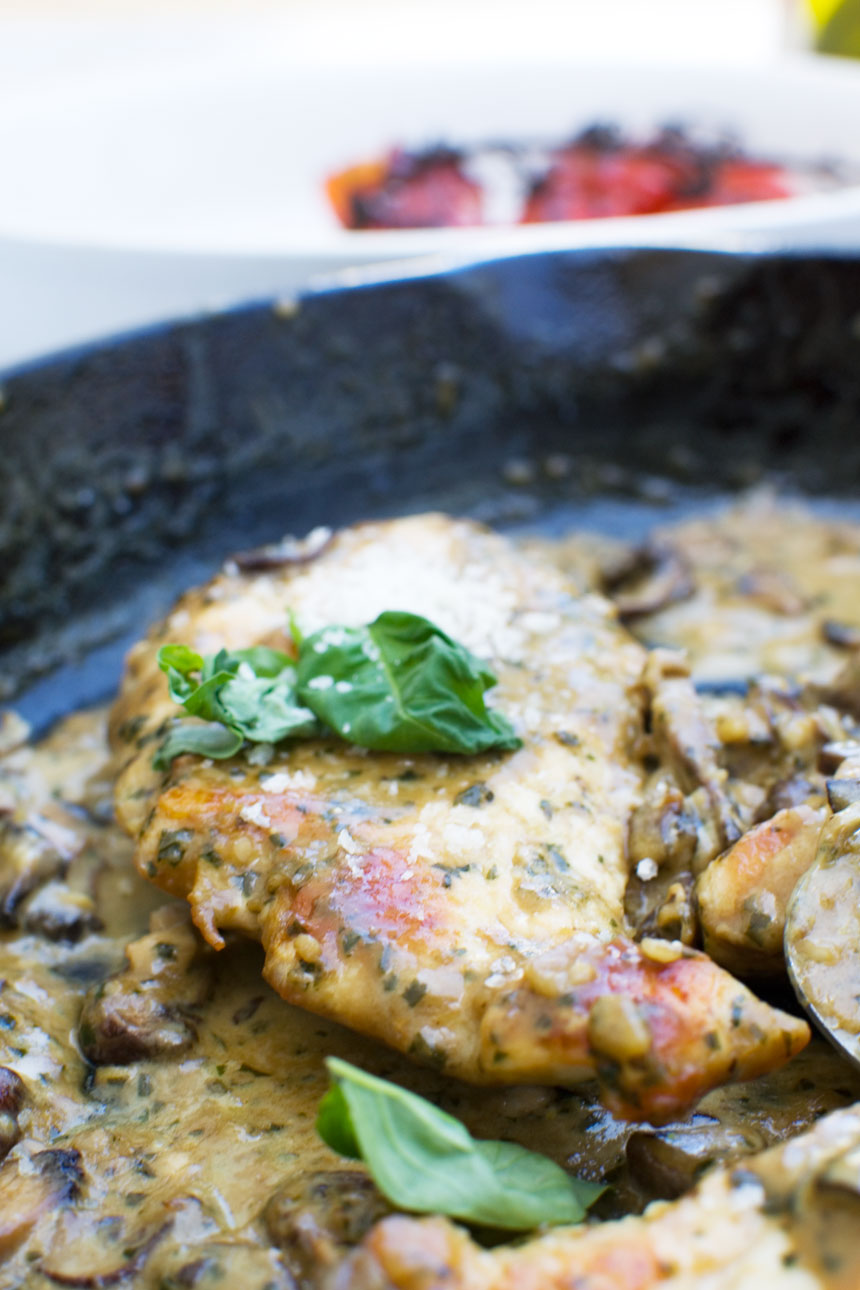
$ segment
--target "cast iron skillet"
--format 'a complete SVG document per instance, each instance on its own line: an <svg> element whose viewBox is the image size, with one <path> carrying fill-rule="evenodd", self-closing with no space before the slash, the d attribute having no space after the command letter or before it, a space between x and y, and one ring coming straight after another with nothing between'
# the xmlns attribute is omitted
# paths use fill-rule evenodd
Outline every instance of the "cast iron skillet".
<svg viewBox="0 0 860 1290"><path fill-rule="evenodd" d="M0 423L0 695L39 725L115 689L125 647L183 586L207 576L229 552L309 527L437 507L511 526L557 529L580 523L635 536L656 521L763 478L848 504L860 479L860 259L728 255L668 250L601 251L522 256L422 278L311 294L296 309L262 305L155 330L35 364L6 376Z"/></svg>

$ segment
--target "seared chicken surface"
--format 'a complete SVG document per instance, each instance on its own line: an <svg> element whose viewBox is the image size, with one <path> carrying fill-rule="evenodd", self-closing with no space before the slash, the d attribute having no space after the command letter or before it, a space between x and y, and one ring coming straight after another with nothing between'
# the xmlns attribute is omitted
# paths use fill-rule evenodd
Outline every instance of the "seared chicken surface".
<svg viewBox="0 0 860 1290"><path fill-rule="evenodd" d="M187 897L196 924L216 949L231 928L260 938L266 951L265 976L284 997L471 1081L572 1084L598 1075L610 1104L635 1118L664 1119L720 1082L762 1074L799 1050L809 1037L805 1023L762 1004L703 956L681 945L631 941L625 922L626 830L645 781L641 755L645 653L619 624L608 601L578 594L553 566L520 556L507 541L472 524L428 516L347 530L309 564L256 574L228 573L184 599L155 635L134 649L114 721L117 744L133 736L117 790L119 821L137 837L137 867L170 893ZM217 765L182 756L165 776L152 770L152 754L174 710L155 661L159 643L177 640L203 653L262 644L288 649L288 611L306 634L326 625L367 623L384 609L412 610L432 619L492 666L500 682L491 699L512 721L524 744L517 752L467 757L377 755L322 739L281 747L262 768L241 757ZM666 704L686 701L668 682L662 692ZM714 765L706 791L719 797L720 772Z"/></svg>

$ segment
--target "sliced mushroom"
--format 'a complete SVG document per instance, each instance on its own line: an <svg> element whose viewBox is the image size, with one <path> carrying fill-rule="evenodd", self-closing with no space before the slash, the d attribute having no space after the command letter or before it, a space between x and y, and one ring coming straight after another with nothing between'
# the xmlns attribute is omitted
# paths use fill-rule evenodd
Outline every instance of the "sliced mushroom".
<svg viewBox="0 0 860 1290"><path fill-rule="evenodd" d="M690 1191L703 1171L716 1163L762 1150L768 1144L758 1132L735 1125L724 1124L714 1117L696 1114L691 1123L652 1131L635 1131L628 1140L626 1151L628 1166L635 1181L649 1198L673 1199Z"/></svg>
<svg viewBox="0 0 860 1290"><path fill-rule="evenodd" d="M842 751L844 755L835 769L835 773L825 781L826 794L831 808L834 812L840 811L860 800L860 745L850 743L843 746Z"/></svg>
<svg viewBox="0 0 860 1290"><path fill-rule="evenodd" d="M84 892L75 891L65 882L50 880L24 901L19 914L19 922L26 931L33 932L55 941L76 942L89 933L100 929L103 924L97 912L93 898Z"/></svg>
<svg viewBox="0 0 860 1290"><path fill-rule="evenodd" d="M350 1248L358 1243L375 1222L390 1212L390 1207L367 1175L359 1170L333 1170L302 1177L285 1186L272 1197L265 1210L265 1221L270 1238L283 1252L286 1264L301 1287L317 1286L322 1275L333 1268Z"/></svg>
<svg viewBox="0 0 860 1290"><path fill-rule="evenodd" d="M706 952L716 961L739 976L781 975L784 969L783 938L787 906L798 881L814 861L821 830L830 812L803 805L784 809L770 819L753 827L699 876L696 885L696 899Z"/></svg>
<svg viewBox="0 0 860 1290"><path fill-rule="evenodd" d="M690 801L663 773L657 772L646 786L642 802L632 813L627 847L631 870L625 893L625 912L637 935L658 935L683 936L680 930L664 933L658 924L661 912L670 900L676 901L678 884L685 891L692 882L693 859L700 839L700 822ZM691 943L695 937L695 923L685 919L684 943Z"/></svg>
<svg viewBox="0 0 860 1290"><path fill-rule="evenodd" d="M845 664L831 683L824 685L813 685L808 688L814 700L831 705L855 718L860 718L860 651L850 653Z"/></svg>
<svg viewBox="0 0 860 1290"><path fill-rule="evenodd" d="M180 907L166 906L151 915L149 934L127 945L127 967L87 993L78 1030L82 1053L94 1064L126 1064L143 1058L179 1055L188 1050L196 1040L194 1012L208 997L211 987L211 956Z"/></svg>
<svg viewBox="0 0 860 1290"><path fill-rule="evenodd" d="M172 1251L169 1259L159 1261L158 1272L159 1276L158 1285L165 1290L209 1290L295 1290L295 1281L283 1265L276 1251L244 1240L212 1240L188 1247L185 1243Z"/></svg>
<svg viewBox="0 0 860 1290"><path fill-rule="evenodd" d="M0 1161L2 1161L21 1136L18 1121L18 1113L23 1106L26 1095L26 1089L24 1083L15 1071L5 1066L0 1066Z"/></svg>
<svg viewBox="0 0 860 1290"><path fill-rule="evenodd" d="M763 609L782 616L790 617L802 614L808 607L808 603L798 589L790 573L785 570L756 568L738 578L737 590L746 599Z"/></svg>
<svg viewBox="0 0 860 1290"><path fill-rule="evenodd" d="M134 1281L143 1270L154 1250L172 1226L170 1220L148 1234L129 1241L122 1252L121 1262L117 1262L116 1250L106 1249L98 1226L89 1214L74 1216L79 1220L73 1225L72 1240L54 1242L49 1255L38 1267L44 1277L58 1285L83 1290L103 1290Z"/></svg>
<svg viewBox="0 0 860 1290"><path fill-rule="evenodd" d="M628 1170L642 1200L674 1197L690 1190L707 1168L751 1155L794 1136L816 1123L824 1115L854 1103L860 1095L860 1079L823 1040L814 1039L807 1049L786 1066L750 1084L729 1085L707 1094L689 1119L656 1129L638 1128L629 1138L626 1150Z"/></svg>
<svg viewBox="0 0 860 1290"><path fill-rule="evenodd" d="M727 790L727 772L719 764L720 743L713 725L707 718L682 656L666 650L654 650L648 658L643 681L651 696L650 713L654 751L660 762L671 770L682 790L688 794L701 787L706 793L714 826L716 850L706 843L695 858L695 868L701 868L718 852L739 838L741 831L735 809Z"/></svg>
<svg viewBox="0 0 860 1290"><path fill-rule="evenodd" d="M805 804L814 807L823 806L826 795L826 786L823 777L812 771L808 773L798 773L776 780L770 787L756 815L755 823L761 823L770 819L780 811Z"/></svg>
<svg viewBox="0 0 860 1290"><path fill-rule="evenodd" d="M672 547L656 543L649 543L632 552L625 565L618 567L605 577L605 588L616 604L620 617L626 621L656 613L672 604L690 597L696 588L688 566L681 553Z"/></svg>
<svg viewBox="0 0 860 1290"><path fill-rule="evenodd" d="M822 634L828 643L838 648L849 650L860 650L860 627L828 619L822 623Z"/></svg>
<svg viewBox="0 0 860 1290"><path fill-rule="evenodd" d="M83 1177L80 1154L75 1150L47 1150L34 1155L24 1162L20 1160L8 1161L0 1171L0 1257L6 1256L24 1241L42 1214L49 1210L71 1200L76 1196Z"/></svg>
<svg viewBox="0 0 860 1290"><path fill-rule="evenodd" d="M819 760L822 771L829 772L839 771L845 762L860 758L860 742L855 739L846 739L827 742L821 749Z"/></svg>
<svg viewBox="0 0 860 1290"><path fill-rule="evenodd" d="M22 821L10 815L0 819L0 927L11 927L17 924L19 907L26 896L39 886L63 873L71 860L82 849L83 841L78 833L47 817L37 815Z"/></svg>
<svg viewBox="0 0 860 1290"><path fill-rule="evenodd" d="M236 553L228 563L228 572L232 564L240 572L253 572L281 568L287 566L308 564L324 553L333 540L333 531L329 528L320 526L301 539L291 535L286 535L278 542L247 551Z"/></svg>

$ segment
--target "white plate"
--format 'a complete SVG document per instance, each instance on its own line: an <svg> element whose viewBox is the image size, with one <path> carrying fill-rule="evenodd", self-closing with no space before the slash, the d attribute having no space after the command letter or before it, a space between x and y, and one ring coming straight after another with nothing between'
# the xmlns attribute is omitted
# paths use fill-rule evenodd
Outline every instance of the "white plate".
<svg viewBox="0 0 860 1290"><path fill-rule="evenodd" d="M436 251L468 243L478 252L489 237L494 246L589 245L655 237L689 237L719 229L771 231L818 228L825 237L829 226L860 213L860 188L737 208L557 226L553 229L441 230L353 233L340 229L322 191L326 175L354 161L377 156L393 143L465 142L535 136L562 138L597 120L613 120L632 132L647 132L665 121L682 121L707 131L733 131L751 153L803 161L842 157L860 167L860 65L808 57L785 58L763 67L678 67L556 64L345 67L294 64L277 48L253 61L221 58L116 82L110 78L67 90L62 103L31 104L25 119L0 120L3 191L0 236L172 252L325 256L334 263Z"/></svg>
<svg viewBox="0 0 860 1290"><path fill-rule="evenodd" d="M0 366L35 352L165 316L223 305L244 296L293 290L318 273L386 260L441 254L476 258L551 248L608 245L860 247L860 186L773 202L665 215L511 228L351 233L340 228L323 194L326 175L398 143L419 147L441 139L466 143L529 136L559 139L601 118L644 133L668 121L680 121L707 132L733 131L750 152L787 160L842 159L860 168L860 64L797 55L768 63L700 66L573 62L564 54L513 62L422 59L398 68L396 59L327 62L287 48L281 40L232 51L223 40L197 60L179 57L64 80L56 90L20 96L0 116L3 198L0 204L0 276L12 283L22 306L0 318Z"/></svg>

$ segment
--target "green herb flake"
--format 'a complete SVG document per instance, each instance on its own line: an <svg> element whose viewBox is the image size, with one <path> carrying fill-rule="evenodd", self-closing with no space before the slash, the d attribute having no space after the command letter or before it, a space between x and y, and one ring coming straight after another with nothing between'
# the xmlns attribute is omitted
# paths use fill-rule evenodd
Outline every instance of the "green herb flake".
<svg viewBox="0 0 860 1290"><path fill-rule="evenodd" d="M571 1177L553 1161L513 1143L473 1139L463 1124L426 1100L390 1082L374 1077L340 1059L328 1058L327 1064L333 1085L320 1104L316 1128L326 1144L340 1155L363 1160L380 1190L394 1206L414 1212L444 1214L473 1224L513 1231L526 1231L538 1226L576 1223L584 1219L586 1210L604 1190L601 1186Z"/></svg>
<svg viewBox="0 0 860 1290"><path fill-rule="evenodd" d="M188 843L193 839L193 832L187 828L177 830L164 830L160 833L157 850L157 859L160 863L165 862L175 866L183 860Z"/></svg>
<svg viewBox="0 0 860 1290"><path fill-rule="evenodd" d="M402 997L410 1007L415 1007L423 998L427 992L427 985L414 978L402 993Z"/></svg>
<svg viewBox="0 0 860 1290"><path fill-rule="evenodd" d="M350 930L344 932L342 936L342 946L344 954L349 956L354 948L358 945L362 938L358 932Z"/></svg>
<svg viewBox="0 0 860 1290"><path fill-rule="evenodd" d="M479 781L470 785L455 796L455 805L463 805L475 808L480 808L494 800L494 794L485 783Z"/></svg>
<svg viewBox="0 0 860 1290"><path fill-rule="evenodd" d="M442 884L443 888L448 889L452 886L454 879L472 871L472 866L468 863L457 866L448 865L440 862L432 864L432 868L439 871L443 874Z"/></svg>

